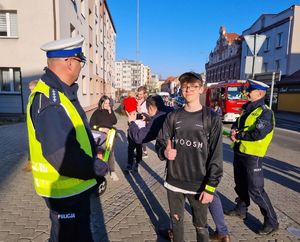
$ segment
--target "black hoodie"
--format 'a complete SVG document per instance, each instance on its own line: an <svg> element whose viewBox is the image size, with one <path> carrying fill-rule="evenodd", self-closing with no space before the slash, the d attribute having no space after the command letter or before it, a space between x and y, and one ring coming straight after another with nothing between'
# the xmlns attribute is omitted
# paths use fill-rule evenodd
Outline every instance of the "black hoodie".
<svg viewBox="0 0 300 242"><path fill-rule="evenodd" d="M204 190L205 184L216 188L219 183L222 176L223 170L222 131L222 123L220 117L215 113L211 111L212 124L211 126L209 142L207 141L206 133L203 128L202 110L195 112L187 112L182 108L170 113L167 117L162 128L159 133L156 144L156 150L160 159L165 160L164 153L168 139L172 139L173 146L177 151L177 155L174 161L167 161L167 174L166 181L171 185L188 191L199 192Z"/></svg>

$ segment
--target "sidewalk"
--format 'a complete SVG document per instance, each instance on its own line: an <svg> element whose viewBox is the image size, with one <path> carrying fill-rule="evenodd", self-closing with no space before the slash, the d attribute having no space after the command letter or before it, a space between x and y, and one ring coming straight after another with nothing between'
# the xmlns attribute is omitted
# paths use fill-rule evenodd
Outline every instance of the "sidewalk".
<svg viewBox="0 0 300 242"><path fill-rule="evenodd" d="M100 207L97 208L99 213L99 225L102 241L129 242L157 241L162 242L166 241L155 232L160 228L165 228L169 225L167 197L163 184L163 179L165 163L158 160L154 150L154 143L148 143L149 158L144 160L138 173L126 175L121 171L126 167L127 155L126 131L127 125L125 117L118 116L118 131L115 152L117 173L120 178L119 182L114 182L108 177L108 189L100 199ZM38 242L47 241L49 236L50 226L48 211L43 200L37 196L33 188L31 173L23 172L22 168L27 160L27 137L25 123L1 126L0 127L0 242L21 241L21 242L30 241ZM245 222L236 218L225 217L227 223L230 230L232 241L300 241L286 230L290 228L300 229L299 194L299 189L291 189L296 182L298 167L292 168L288 160L283 160L290 170L266 167L268 177L265 181L265 186L278 215L280 223L280 229L277 234L269 236L259 236L255 232L261 224L262 220L258 207L252 204L249 210L249 217ZM235 198L232 161L232 153L228 146L229 142L225 137L224 142L224 176L218 189L225 210L232 207ZM185 215L185 240L189 242L196 241L194 229L191 219L191 212L187 204ZM211 231L215 228L210 216L208 223ZM295 177L293 181L286 178L287 177ZM281 182L280 177L285 181ZM289 172L294 172L290 176Z"/></svg>

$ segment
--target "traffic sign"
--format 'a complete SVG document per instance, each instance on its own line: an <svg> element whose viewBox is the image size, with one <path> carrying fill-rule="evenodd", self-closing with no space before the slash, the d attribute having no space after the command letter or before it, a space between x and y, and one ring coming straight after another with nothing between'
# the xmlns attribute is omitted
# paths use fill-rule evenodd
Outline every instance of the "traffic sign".
<svg viewBox="0 0 300 242"><path fill-rule="evenodd" d="M251 52L255 57L262 46L264 41L265 41L266 37L266 35L259 35L255 34L257 35L245 35L244 38Z"/></svg>
<svg viewBox="0 0 300 242"><path fill-rule="evenodd" d="M263 57L259 56L256 56L255 61L253 60L254 58L254 56L246 56L245 67L245 74L260 73L262 71L263 61ZM254 68L253 66L254 63Z"/></svg>

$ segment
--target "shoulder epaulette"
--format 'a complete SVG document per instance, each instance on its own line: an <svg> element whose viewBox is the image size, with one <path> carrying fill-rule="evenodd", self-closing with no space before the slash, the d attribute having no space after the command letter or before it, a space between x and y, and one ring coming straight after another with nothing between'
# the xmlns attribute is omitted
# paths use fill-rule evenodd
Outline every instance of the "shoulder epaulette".
<svg viewBox="0 0 300 242"><path fill-rule="evenodd" d="M59 104L60 102L60 100L58 90L54 89L55 88L50 88L49 93L50 91L49 96L49 98L52 103L54 103Z"/></svg>

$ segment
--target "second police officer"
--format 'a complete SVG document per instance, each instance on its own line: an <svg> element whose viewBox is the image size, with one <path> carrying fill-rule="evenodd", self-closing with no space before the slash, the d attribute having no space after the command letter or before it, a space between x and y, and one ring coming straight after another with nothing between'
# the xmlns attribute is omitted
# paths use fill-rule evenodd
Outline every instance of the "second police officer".
<svg viewBox="0 0 300 242"><path fill-rule="evenodd" d="M265 104L264 99L269 86L261 82L253 80L249 80L249 88L247 89L249 102L242 107L243 111L241 115L231 127L231 139L234 143L233 150L234 148L234 170L235 190L238 196L236 200L237 204L233 210L227 211L227 215L240 217L241 219L245 219L247 215L247 209L250 204L250 198L258 205L264 218L263 226L258 232L259 234L264 235L269 234L277 230L279 226L276 214L268 196L264 188L264 178L262 164L262 160L266 153L273 136L275 122L274 115L271 109Z"/></svg>

